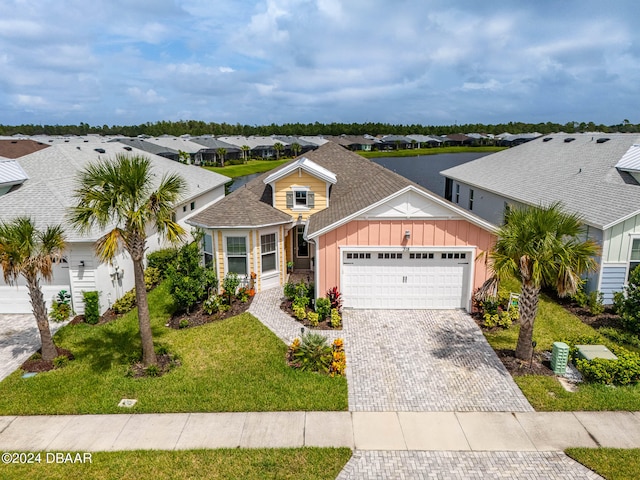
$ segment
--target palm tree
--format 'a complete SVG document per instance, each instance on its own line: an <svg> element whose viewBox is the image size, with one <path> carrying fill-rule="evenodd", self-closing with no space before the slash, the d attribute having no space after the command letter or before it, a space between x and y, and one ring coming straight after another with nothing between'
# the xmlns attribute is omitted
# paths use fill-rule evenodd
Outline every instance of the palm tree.
<svg viewBox="0 0 640 480"><path fill-rule="evenodd" d="M219 162L221 167L224 167L225 161L225 156L227 152L227 151L225 148L221 147L216 150L219 160Z"/></svg>
<svg viewBox="0 0 640 480"><path fill-rule="evenodd" d="M583 233L580 217L563 212L559 203L554 203L547 207L535 207L531 206L508 209L505 215L504 225L498 230L498 240L489 255L495 275L499 278L516 278L521 282L522 288L519 301L520 329L515 356L522 360L529 360L533 353L533 327L537 311L540 291L543 286L554 287L560 296L574 294L581 282L581 275L597 266L594 257L600 249L593 240L582 240L578 237Z"/></svg>
<svg viewBox="0 0 640 480"><path fill-rule="evenodd" d="M58 354L50 330L46 306L40 284L40 279L51 281L53 274L53 265L55 260L60 258L65 248L65 237L61 225L50 226L43 230L37 230L32 219L25 217L19 217L10 222L1 222L0 227L0 265L3 271L4 281L12 285L21 275L26 280L33 312L36 319L42 345L41 352L43 361L52 361Z"/></svg>
<svg viewBox="0 0 640 480"><path fill-rule="evenodd" d="M185 232L183 228L173 220L173 207L186 187L184 180L177 174L164 175L155 187L150 160L141 156L117 155L114 161L105 160L87 166L79 175L78 186L74 193L76 204L70 211L71 223L82 232L87 232L94 227L111 229L96 242L96 251L101 261L110 263L122 247L127 251L133 262L138 318L143 354L143 364L147 366L158 363L154 350L147 297L144 280L143 261L146 248L147 230L150 226L169 242L176 243L182 238Z"/></svg>
<svg viewBox="0 0 640 480"><path fill-rule="evenodd" d="M291 144L291 149L294 157L297 157L300 153L302 148L300 144L296 142L296 143Z"/></svg>
<svg viewBox="0 0 640 480"><path fill-rule="evenodd" d="M248 156L251 149L248 145L242 145L241 149L243 154L243 160L245 164L246 164L248 160Z"/></svg>
<svg viewBox="0 0 640 480"><path fill-rule="evenodd" d="M274 149L276 153L277 160L279 160L280 155L283 150L284 150L284 146L282 143L276 142L273 146Z"/></svg>

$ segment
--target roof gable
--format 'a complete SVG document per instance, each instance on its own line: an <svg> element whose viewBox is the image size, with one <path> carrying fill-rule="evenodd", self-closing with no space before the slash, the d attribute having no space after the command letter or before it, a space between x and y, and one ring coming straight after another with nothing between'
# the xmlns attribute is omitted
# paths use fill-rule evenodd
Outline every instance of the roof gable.
<svg viewBox="0 0 640 480"><path fill-rule="evenodd" d="M303 156L292 162L285 165L280 169L266 177L262 182L266 184L271 184L295 172L300 169L328 183L334 184L338 181L334 173Z"/></svg>

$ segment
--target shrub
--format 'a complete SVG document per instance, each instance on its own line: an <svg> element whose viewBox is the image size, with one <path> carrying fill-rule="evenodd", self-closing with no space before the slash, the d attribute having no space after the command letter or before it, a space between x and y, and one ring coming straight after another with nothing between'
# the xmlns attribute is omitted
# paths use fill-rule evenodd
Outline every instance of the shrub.
<svg viewBox="0 0 640 480"><path fill-rule="evenodd" d="M89 324L93 325L97 324L100 318L99 291L83 291L83 299L85 307L85 322Z"/></svg>
<svg viewBox="0 0 640 480"><path fill-rule="evenodd" d="M627 286L625 286L622 295L614 295L614 302L617 312L620 316L622 325L626 330L636 333L640 332L640 268L635 268L631 273Z"/></svg>
<svg viewBox="0 0 640 480"><path fill-rule="evenodd" d="M135 307L136 303L136 297L135 288L127 292L111 306L111 308L115 314L124 314L130 311Z"/></svg>
<svg viewBox="0 0 640 480"><path fill-rule="evenodd" d="M609 327L603 327L598 329L598 332L602 335L615 342L620 344L624 344L640 349L640 338L636 335L630 332L620 330L615 328Z"/></svg>
<svg viewBox="0 0 640 480"><path fill-rule="evenodd" d="M575 361L577 367L587 381L610 385L627 385L640 382L640 356L623 348L614 349L618 360L610 360L597 358L590 361L581 359Z"/></svg>
<svg viewBox="0 0 640 480"><path fill-rule="evenodd" d="M330 324L332 328L340 328L342 325L342 319L338 309L337 308L333 308L331 309L330 320Z"/></svg>
<svg viewBox="0 0 640 480"><path fill-rule="evenodd" d="M332 360L332 347L327 344L327 339L322 335L311 332L302 335L300 345L296 352L292 355L295 366L301 370L305 371L307 370L317 372L329 373Z"/></svg>
<svg viewBox="0 0 640 480"><path fill-rule="evenodd" d="M293 310L295 317L299 320L303 320L305 319L307 315L306 308L303 306L297 306L293 305Z"/></svg>
<svg viewBox="0 0 640 480"><path fill-rule="evenodd" d="M588 294L587 298L587 302L590 314L594 316L600 315L600 314L604 313L605 309L603 301L603 293L599 291L593 291Z"/></svg>
<svg viewBox="0 0 640 480"><path fill-rule="evenodd" d="M331 304L331 309L336 309L340 313L342 309L342 297L337 287L333 287L328 290L326 296L330 300Z"/></svg>
<svg viewBox="0 0 640 480"><path fill-rule="evenodd" d="M189 321L186 319L181 319L179 323L179 328L182 329L187 328L189 325Z"/></svg>
<svg viewBox="0 0 640 480"><path fill-rule="evenodd" d="M303 281L299 281L295 286L295 296L298 297L305 297L309 298L309 286Z"/></svg>
<svg viewBox="0 0 640 480"><path fill-rule="evenodd" d="M55 369L56 368L62 368L67 365L69 360L67 356L63 355L62 355L55 357L52 362Z"/></svg>
<svg viewBox="0 0 640 480"><path fill-rule="evenodd" d="M158 268L154 267L147 267L144 271L144 277L145 287L148 292L157 285L162 279L162 273Z"/></svg>
<svg viewBox="0 0 640 480"><path fill-rule="evenodd" d="M574 302L578 304L578 306L582 308L586 308L589 303L589 298L585 291L584 287L586 282L582 281L579 287L576 291L571 297Z"/></svg>
<svg viewBox="0 0 640 480"><path fill-rule="evenodd" d="M309 298L304 296L296 296L293 301L292 304L292 308L295 309L296 307L301 308L305 308L308 306L309 302Z"/></svg>
<svg viewBox="0 0 640 480"><path fill-rule="evenodd" d="M211 315L216 313L220 310L221 302L222 304L220 297L216 295L211 295L208 299L203 302L203 310L206 314Z"/></svg>
<svg viewBox="0 0 640 480"><path fill-rule="evenodd" d="M158 270L162 278L166 278L168 269L175 261L179 251L177 248L167 248L152 252L147 255L147 266Z"/></svg>
<svg viewBox="0 0 640 480"><path fill-rule="evenodd" d="M227 303L231 304L233 298L236 294L237 289L240 284L240 279L237 273L233 272L228 272L225 276L222 282L223 295L225 295L227 299Z"/></svg>
<svg viewBox="0 0 640 480"><path fill-rule="evenodd" d="M497 327L508 328L517 320L519 316L517 310L512 308L508 311L500 310L493 314L489 313L484 313L483 318L483 326L489 328Z"/></svg>
<svg viewBox="0 0 640 480"><path fill-rule="evenodd" d="M51 309L49 313L49 317L56 322L62 322L68 320L72 313L71 300L71 295L65 290L61 290L52 302Z"/></svg>
<svg viewBox="0 0 640 480"><path fill-rule="evenodd" d="M295 298L296 294L296 286L295 284L291 282L287 282L284 286L284 295L287 300L291 301Z"/></svg>
<svg viewBox="0 0 640 480"><path fill-rule="evenodd" d="M318 298L315 303L315 310L319 315L321 320L323 320L329 316L331 311L331 301L327 298Z"/></svg>
<svg viewBox="0 0 640 480"><path fill-rule="evenodd" d="M201 299L204 294L204 289L197 279L188 276L184 276L177 272L172 272L169 274L170 290L177 306L178 310L189 313L192 307Z"/></svg>
<svg viewBox="0 0 640 480"><path fill-rule="evenodd" d="M146 376L151 377L157 377L161 374L160 369L158 365L153 364L148 366L145 370Z"/></svg>
<svg viewBox="0 0 640 480"><path fill-rule="evenodd" d="M238 300L242 303L247 303L250 297L249 290L247 287L242 287L238 289L237 296Z"/></svg>
<svg viewBox="0 0 640 480"><path fill-rule="evenodd" d="M169 289L176 302L177 306L179 310L189 312L194 305L205 298L211 290L217 290L217 279L213 270L207 269L202 266L199 247L197 242L193 242L185 245L179 249L173 262L167 269L167 277L169 281Z"/></svg>
<svg viewBox="0 0 640 480"><path fill-rule="evenodd" d="M332 345L332 361L330 369L330 376L343 376L345 372L346 368L346 355L344 351L343 340L339 338L335 339Z"/></svg>
<svg viewBox="0 0 640 480"><path fill-rule="evenodd" d="M307 312L307 318L309 322L309 324L313 327L317 327L319 323L319 316L317 313L313 312L309 312L308 314Z"/></svg>

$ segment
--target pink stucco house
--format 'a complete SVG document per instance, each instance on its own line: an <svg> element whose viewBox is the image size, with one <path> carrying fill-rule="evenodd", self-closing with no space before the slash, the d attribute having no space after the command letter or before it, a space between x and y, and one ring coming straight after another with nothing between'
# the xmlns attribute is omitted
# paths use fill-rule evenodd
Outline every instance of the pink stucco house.
<svg viewBox="0 0 640 480"><path fill-rule="evenodd" d="M490 275L484 253L495 243L495 226L403 177L334 143L330 142L261 176L190 219L189 223L205 230L204 251L205 261L218 271L219 278L232 271L244 275L255 273L257 290L281 286L287 280L287 263L292 262L296 269L308 270L316 285L316 296L323 296L330 287L337 286L343 294L344 307L351 308L397 309L429 308L440 309L461 308L470 310L472 294Z"/></svg>

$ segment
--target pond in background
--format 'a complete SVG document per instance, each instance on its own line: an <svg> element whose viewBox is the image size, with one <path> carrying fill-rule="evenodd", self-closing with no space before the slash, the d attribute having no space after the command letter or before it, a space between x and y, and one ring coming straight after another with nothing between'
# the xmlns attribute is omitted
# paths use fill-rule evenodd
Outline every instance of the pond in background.
<svg viewBox="0 0 640 480"><path fill-rule="evenodd" d="M490 153L470 152L466 153L440 154L409 157L384 157L371 159L375 162L405 177L439 195L444 197L445 179L439 172L488 155Z"/></svg>
<svg viewBox="0 0 640 480"><path fill-rule="evenodd" d="M468 152L470 153L462 153L427 155L408 157L382 157L371 160L405 177L439 195L444 197L445 178L438 173L441 171L482 157L490 153ZM259 177L263 173L257 173L235 178L229 190L234 191L255 178Z"/></svg>

